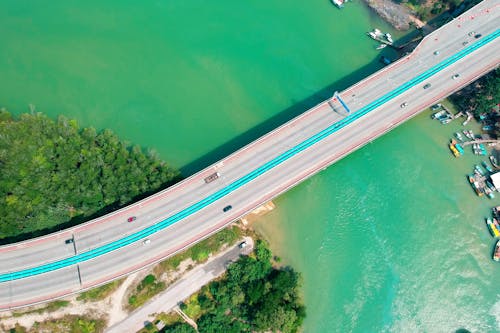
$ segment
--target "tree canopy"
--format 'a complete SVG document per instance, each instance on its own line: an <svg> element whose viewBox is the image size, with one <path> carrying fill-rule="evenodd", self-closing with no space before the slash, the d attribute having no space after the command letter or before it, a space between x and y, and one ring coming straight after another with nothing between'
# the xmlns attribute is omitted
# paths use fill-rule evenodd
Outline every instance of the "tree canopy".
<svg viewBox="0 0 500 333"><path fill-rule="evenodd" d="M300 283L300 275L289 267L278 269L273 267L271 263L272 254L264 242L258 240L253 255L241 257L237 262L230 265L225 276L220 280L212 282L207 286L203 287L195 299L201 309L201 316L197 320L198 329L199 333L240 332L296 332L301 325L305 316L305 308L301 303L298 295ZM163 332L171 333L176 332L174 328L166 327ZM181 308L188 308L191 304L184 304Z"/></svg>
<svg viewBox="0 0 500 333"><path fill-rule="evenodd" d="M179 179L179 172L161 161L152 153L147 154L138 146L130 146L124 143L110 130L105 130L99 133L93 128L79 128L77 122L62 116L55 121L40 113L23 114L16 118L4 109L0 109L0 242L6 243L6 239L14 239L22 235L26 238L52 231L57 228L82 222L97 214L128 204L136 198L164 187Z"/></svg>
<svg viewBox="0 0 500 333"><path fill-rule="evenodd" d="M455 94L451 96L451 100L462 110L472 112L477 117L482 113L487 113L492 112L493 107L494 107L500 103L500 69L497 69L479 79Z"/></svg>

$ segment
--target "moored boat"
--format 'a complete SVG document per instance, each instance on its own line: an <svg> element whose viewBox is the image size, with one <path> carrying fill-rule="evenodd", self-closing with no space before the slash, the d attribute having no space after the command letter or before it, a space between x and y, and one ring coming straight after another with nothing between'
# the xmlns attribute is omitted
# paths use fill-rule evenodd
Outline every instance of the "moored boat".
<svg viewBox="0 0 500 333"><path fill-rule="evenodd" d="M493 260L498 262L499 260L500 262L500 241L499 239L496 243L493 255Z"/></svg>
<svg viewBox="0 0 500 333"><path fill-rule="evenodd" d="M482 165L488 172L493 173L493 170L491 166L489 166L489 165L486 161L482 161Z"/></svg>
<svg viewBox="0 0 500 333"><path fill-rule="evenodd" d="M497 190L495 186L488 180L486 181L486 185L491 191L495 191Z"/></svg>
<svg viewBox="0 0 500 333"><path fill-rule="evenodd" d="M459 143L456 143L455 146L458 151L460 154L461 155L465 154L464 153L464 151L462 147Z"/></svg>
<svg viewBox="0 0 500 333"><path fill-rule="evenodd" d="M500 235L500 233L495 226L490 218L487 218L486 221L486 223L490 232L492 236L497 237L499 237Z"/></svg>
<svg viewBox="0 0 500 333"><path fill-rule="evenodd" d="M454 134L455 136L458 140L463 142L464 141L462 135L458 132L457 132Z"/></svg>
<svg viewBox="0 0 500 333"><path fill-rule="evenodd" d="M483 144L479 144L480 151L480 155L486 156L487 155L487 151L484 145Z"/></svg>
<svg viewBox="0 0 500 333"><path fill-rule="evenodd" d="M393 42L393 41L392 37L390 33L385 33L385 36L388 42L392 44Z"/></svg>
<svg viewBox="0 0 500 333"><path fill-rule="evenodd" d="M336 7L341 8L342 8L345 2L344 0L332 0L332 2Z"/></svg>
<svg viewBox="0 0 500 333"><path fill-rule="evenodd" d="M452 141L449 145L449 147L451 151L455 157L459 157L460 155L459 151L457 149L453 143L454 140L452 140Z"/></svg>
<svg viewBox="0 0 500 333"><path fill-rule="evenodd" d="M384 48L388 45L384 44L381 44L377 46L376 49L379 50Z"/></svg>
<svg viewBox="0 0 500 333"><path fill-rule="evenodd" d="M484 170L478 165L475 165L475 170L477 170L480 175L484 176L485 174Z"/></svg>
<svg viewBox="0 0 500 333"><path fill-rule="evenodd" d="M497 161L495 157L496 156L490 155L489 157L490 161L495 168L497 165Z"/></svg>

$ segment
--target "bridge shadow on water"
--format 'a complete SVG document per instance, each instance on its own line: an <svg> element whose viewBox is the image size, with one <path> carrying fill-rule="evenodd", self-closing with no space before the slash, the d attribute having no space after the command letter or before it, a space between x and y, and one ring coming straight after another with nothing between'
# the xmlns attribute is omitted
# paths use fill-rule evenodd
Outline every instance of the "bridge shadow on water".
<svg viewBox="0 0 500 333"><path fill-rule="evenodd" d="M184 166L180 169L182 177L179 177L170 182L165 184L155 191L141 194L126 204L122 205L116 202L102 208L90 216L77 216L66 222L53 227L24 233L22 231L18 236L0 238L0 245L8 244L22 241L42 236L69 228L83 223L107 214L111 212L138 201L166 188L216 162L241 148L267 133L306 111L321 102L331 97L336 90L340 91L345 89L383 67L379 61L378 56L373 61L352 73L338 80L327 86L310 96L300 101L260 124L250 129L188 164ZM384 52L378 55L390 55Z"/></svg>
<svg viewBox="0 0 500 333"><path fill-rule="evenodd" d="M255 140L311 108L321 102L331 97L335 91L340 91L345 89L375 72L383 67L379 61L377 56L373 61L352 73L334 82L308 97L300 101L298 101L292 106L284 110L267 120L239 135L186 165L181 168L181 173L185 178L211 165ZM385 53L385 52L379 54L381 55Z"/></svg>

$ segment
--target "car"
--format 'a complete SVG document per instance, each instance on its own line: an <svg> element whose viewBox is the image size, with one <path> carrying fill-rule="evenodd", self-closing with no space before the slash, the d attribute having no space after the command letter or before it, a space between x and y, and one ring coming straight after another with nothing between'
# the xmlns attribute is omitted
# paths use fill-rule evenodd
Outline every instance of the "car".
<svg viewBox="0 0 500 333"><path fill-rule="evenodd" d="M473 36L475 37L474 38L478 39L478 38L482 37L482 34L477 34Z"/></svg>
<svg viewBox="0 0 500 333"><path fill-rule="evenodd" d="M405 108L408 104L409 103L405 102L400 105L401 108Z"/></svg>
<svg viewBox="0 0 500 333"><path fill-rule="evenodd" d="M127 221L128 222L132 222L136 220L136 216L132 216L128 218Z"/></svg>
<svg viewBox="0 0 500 333"><path fill-rule="evenodd" d="M475 33L475 31L470 31L468 34L469 37L473 36Z"/></svg>
<svg viewBox="0 0 500 333"><path fill-rule="evenodd" d="M468 44L468 41L465 41L461 44L464 46Z"/></svg>
<svg viewBox="0 0 500 333"><path fill-rule="evenodd" d="M248 245L246 241L241 242L238 246L239 246L239 248L243 249L244 248Z"/></svg>
<svg viewBox="0 0 500 333"><path fill-rule="evenodd" d="M223 209L223 212L226 212L232 209L232 206L231 205L227 205L229 206L225 206Z"/></svg>
<svg viewBox="0 0 500 333"><path fill-rule="evenodd" d="M434 55L439 55L440 53L440 51L436 50L435 52L434 50Z"/></svg>
<svg viewBox="0 0 500 333"><path fill-rule="evenodd" d="M428 83L424 85L423 88L423 89L427 89L431 87L431 85L432 84Z"/></svg>
<svg viewBox="0 0 500 333"><path fill-rule="evenodd" d="M452 79L456 80L457 79L461 76L458 74L454 74L452 77Z"/></svg>
<svg viewBox="0 0 500 333"><path fill-rule="evenodd" d="M147 245L151 243L151 240L150 239L146 239L143 241L143 245Z"/></svg>
<svg viewBox="0 0 500 333"><path fill-rule="evenodd" d="M74 243L74 239L67 239L66 241L65 239L65 244L73 244Z"/></svg>

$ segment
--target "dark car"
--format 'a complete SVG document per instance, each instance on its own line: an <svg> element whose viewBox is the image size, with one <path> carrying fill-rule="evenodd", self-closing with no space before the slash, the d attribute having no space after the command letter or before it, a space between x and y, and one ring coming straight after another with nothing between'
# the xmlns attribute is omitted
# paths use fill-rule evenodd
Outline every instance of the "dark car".
<svg viewBox="0 0 500 333"><path fill-rule="evenodd" d="M483 34L477 34L473 36L477 39L483 36L481 35Z"/></svg>
<svg viewBox="0 0 500 333"><path fill-rule="evenodd" d="M233 206L229 205L223 208L223 212L226 212L232 209L232 207Z"/></svg>
<svg viewBox="0 0 500 333"><path fill-rule="evenodd" d="M65 239L65 244L71 244L75 241L72 239L67 239L66 241Z"/></svg>
<svg viewBox="0 0 500 333"><path fill-rule="evenodd" d="M132 216L128 218L127 221L128 222L132 222L136 220L136 216Z"/></svg>
<svg viewBox="0 0 500 333"><path fill-rule="evenodd" d="M423 88L423 89L427 89L431 87L431 85L432 84L428 83L424 85Z"/></svg>

